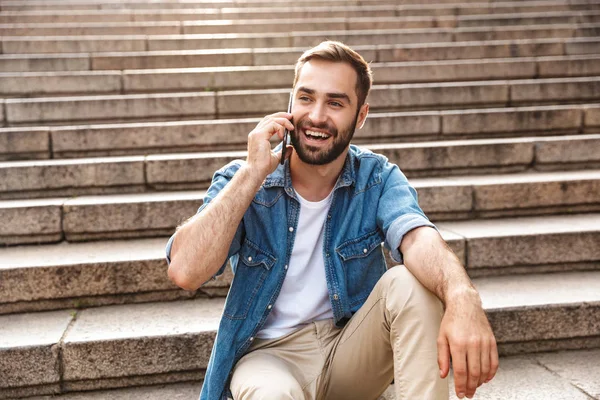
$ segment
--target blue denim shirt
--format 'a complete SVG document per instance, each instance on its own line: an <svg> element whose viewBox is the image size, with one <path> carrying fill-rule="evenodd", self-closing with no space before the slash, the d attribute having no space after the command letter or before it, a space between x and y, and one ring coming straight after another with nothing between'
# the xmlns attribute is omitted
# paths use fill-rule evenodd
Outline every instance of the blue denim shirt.
<svg viewBox="0 0 600 400"><path fill-rule="evenodd" d="M386 269L381 243L390 251L393 260L402 263L399 246L403 237L408 231L421 226L435 227L426 217L417 202L417 193L397 166L382 155L351 145L343 169L335 187L325 227L323 248L328 292L336 326L342 327L363 304ZM200 399L205 400L225 399L230 396L229 381L234 366L247 350L255 336L261 329L281 289L293 247L300 210L300 205L292 187L289 165L287 161L266 178L238 226L228 254L234 274L208 365ZM215 173L210 187L198 212L202 212L233 177L245 161L235 160ZM168 242L166 251L168 259L174 235ZM213 279L225 270L225 262Z"/></svg>

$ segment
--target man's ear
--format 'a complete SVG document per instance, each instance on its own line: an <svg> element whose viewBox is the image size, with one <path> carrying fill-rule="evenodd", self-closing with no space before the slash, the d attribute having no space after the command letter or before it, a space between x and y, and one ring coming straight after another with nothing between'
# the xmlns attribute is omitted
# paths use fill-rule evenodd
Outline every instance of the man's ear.
<svg viewBox="0 0 600 400"><path fill-rule="evenodd" d="M359 113L356 125L356 129L362 129L368 115L369 109L369 105L368 103L364 103L361 107Z"/></svg>

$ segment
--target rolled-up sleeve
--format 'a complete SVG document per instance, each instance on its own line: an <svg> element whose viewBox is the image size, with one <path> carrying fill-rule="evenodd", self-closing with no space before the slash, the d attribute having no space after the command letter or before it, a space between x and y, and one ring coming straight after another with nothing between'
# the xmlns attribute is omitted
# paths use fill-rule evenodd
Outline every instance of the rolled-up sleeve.
<svg viewBox="0 0 600 400"><path fill-rule="evenodd" d="M403 263L403 256L400 252L399 248L403 238L408 232L418 227L427 226L437 229L434 224L430 222L418 204L418 198L416 190L411 186L405 176L395 164L386 162L383 169L382 178L384 184L384 188L379 200L377 212L377 221L378 225L383 231L385 238L384 246L390 250L391 257L395 262Z"/></svg>
<svg viewBox="0 0 600 400"><path fill-rule="evenodd" d="M239 161L233 161L213 174L212 182L203 199L203 203L199 208L196 215L200 214L210 203L225 187L231 180L241 165ZM217 272L208 282L214 280L223 273L230 258L235 257L240 250L244 232L243 218L236 230L235 234L229 249L227 259ZM174 239L178 232L175 232L167 242L165 250L167 263L171 264L171 250Z"/></svg>

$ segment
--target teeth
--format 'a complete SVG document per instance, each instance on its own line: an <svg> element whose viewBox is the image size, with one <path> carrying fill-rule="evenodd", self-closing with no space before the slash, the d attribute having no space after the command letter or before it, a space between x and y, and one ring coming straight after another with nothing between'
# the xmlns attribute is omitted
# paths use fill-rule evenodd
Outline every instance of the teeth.
<svg viewBox="0 0 600 400"><path fill-rule="evenodd" d="M323 138L327 138L330 136L326 134L325 133L308 130L306 130L306 134L310 136L318 137Z"/></svg>

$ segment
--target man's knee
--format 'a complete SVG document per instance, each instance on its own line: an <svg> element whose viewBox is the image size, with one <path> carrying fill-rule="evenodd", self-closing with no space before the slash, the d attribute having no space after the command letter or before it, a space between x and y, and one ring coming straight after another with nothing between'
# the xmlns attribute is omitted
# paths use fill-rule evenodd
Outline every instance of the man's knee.
<svg viewBox="0 0 600 400"><path fill-rule="evenodd" d="M304 399L303 391L301 386L294 376L287 371L284 366L277 363L273 365L267 364L270 360L263 357L258 360L252 360L252 362L242 359L243 362L234 369L230 387L235 400L257 400L280 399Z"/></svg>
<svg viewBox="0 0 600 400"><path fill-rule="evenodd" d="M443 312L443 307L441 302L435 295L422 285L414 275L403 265L398 265L391 268L380 278L380 282L389 306L397 311L401 308L405 311L415 310L421 313L431 314L435 316L441 316Z"/></svg>
<svg viewBox="0 0 600 400"><path fill-rule="evenodd" d="M304 400L302 389L296 380L287 380L259 379L252 382L246 382L245 385L234 392L234 400L270 400L274 399L297 400L297 399Z"/></svg>

